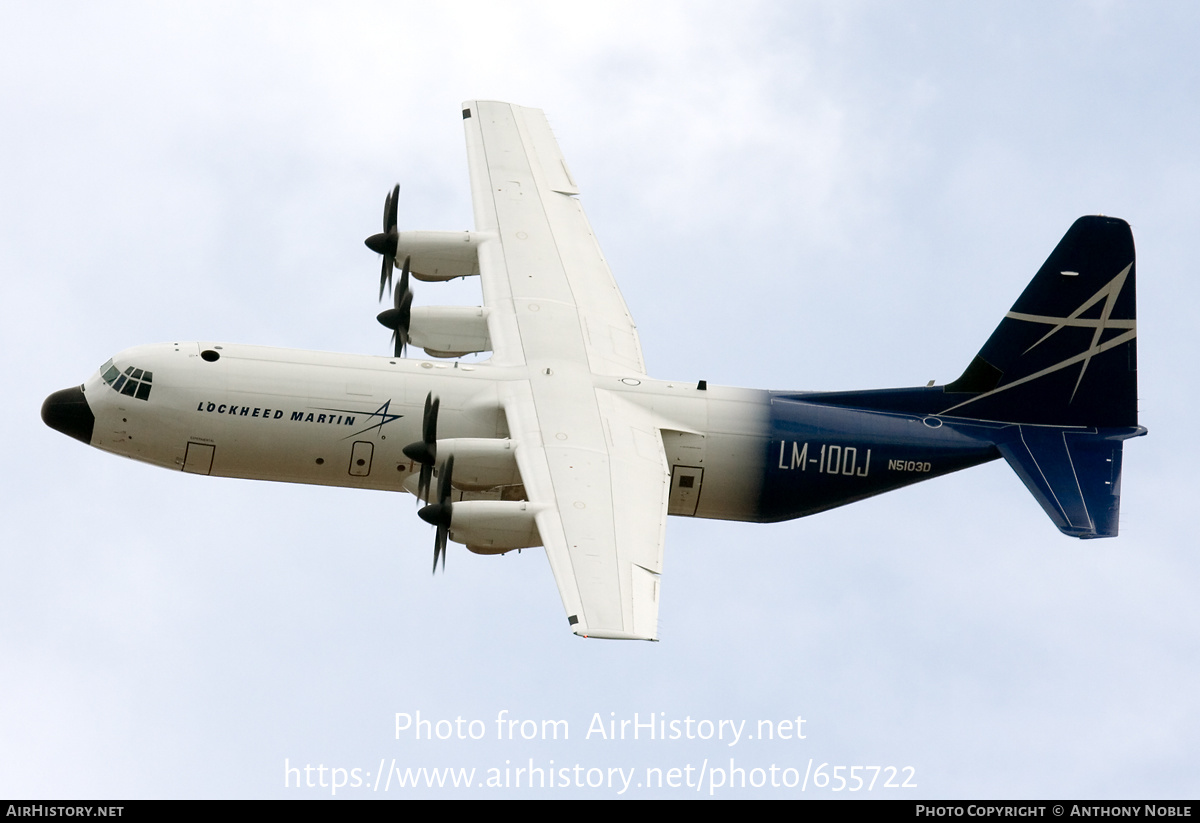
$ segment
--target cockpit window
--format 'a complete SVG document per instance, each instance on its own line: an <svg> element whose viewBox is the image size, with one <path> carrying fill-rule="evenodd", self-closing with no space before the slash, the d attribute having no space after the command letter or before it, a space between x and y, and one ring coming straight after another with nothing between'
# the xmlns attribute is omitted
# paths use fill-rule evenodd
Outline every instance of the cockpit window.
<svg viewBox="0 0 1200 823"><path fill-rule="evenodd" d="M102 379L114 390L124 395L134 397L141 400L148 400L152 386L152 372L130 366L126 368L123 373L110 360L101 367Z"/></svg>

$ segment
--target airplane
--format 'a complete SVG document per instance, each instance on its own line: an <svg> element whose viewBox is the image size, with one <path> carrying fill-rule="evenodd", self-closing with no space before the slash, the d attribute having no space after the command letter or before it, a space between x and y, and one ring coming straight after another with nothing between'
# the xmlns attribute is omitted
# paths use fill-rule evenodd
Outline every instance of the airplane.
<svg viewBox="0 0 1200 823"><path fill-rule="evenodd" d="M447 539L485 555L543 546L573 634L594 638L657 640L666 515L762 522L802 517L1003 457L1062 533L1082 539L1117 536L1123 440L1145 434L1137 415L1135 256L1131 230L1125 220L1087 215L1074 223L961 376L946 385L842 392L769 391L654 379L646 373L638 332L583 212L577 186L542 111L499 102L473 101L462 104L475 223L475 231L398 231L399 185L385 199L382 231L365 242L383 256L379 298L402 270L380 323L394 331L392 356L338 354L202 341L139 346L115 354L81 385L50 394L41 410L45 424L96 448L177 471L205 475L410 492L426 503L418 514L435 527L433 567L445 568ZM414 307L410 280L442 281L479 276L482 306ZM471 353L491 353L487 360L462 360Z"/></svg>

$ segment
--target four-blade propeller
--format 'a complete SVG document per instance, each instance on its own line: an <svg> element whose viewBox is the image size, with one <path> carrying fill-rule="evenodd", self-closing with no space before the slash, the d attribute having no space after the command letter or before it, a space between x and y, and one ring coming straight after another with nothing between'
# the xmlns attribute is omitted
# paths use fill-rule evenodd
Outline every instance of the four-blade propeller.
<svg viewBox="0 0 1200 823"><path fill-rule="evenodd" d="M418 511L419 517L432 525L436 526L433 572L436 573L439 557L444 571L447 540L452 519L451 484L454 458L451 454L443 464L439 472L438 498L436 503L431 503Z"/></svg>
<svg viewBox="0 0 1200 823"><path fill-rule="evenodd" d="M399 191L400 187L398 183L385 200L383 223L383 232L366 238L365 244L373 251L383 255L383 261L380 279L379 299L382 299L385 283L390 286L399 240L399 234L397 228L397 212Z"/></svg>
<svg viewBox="0 0 1200 823"><path fill-rule="evenodd" d="M411 322L411 309L413 298L413 292L409 285L409 266L411 258L406 257L403 266L399 287L394 290L394 308L385 310L377 315L377 320L385 327L393 330L394 356L398 358L403 357L405 348L409 341L409 330Z"/></svg>
<svg viewBox="0 0 1200 823"><path fill-rule="evenodd" d="M411 460L421 465L418 487L418 498L429 501L428 495L432 473L437 457L437 420L440 401L430 392L426 399L422 423L422 439L403 448L403 453Z"/></svg>

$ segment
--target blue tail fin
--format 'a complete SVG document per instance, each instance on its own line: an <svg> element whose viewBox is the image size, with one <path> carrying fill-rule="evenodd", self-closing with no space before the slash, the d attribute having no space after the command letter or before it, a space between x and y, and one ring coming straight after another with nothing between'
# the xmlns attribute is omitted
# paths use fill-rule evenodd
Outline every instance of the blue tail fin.
<svg viewBox="0 0 1200 823"><path fill-rule="evenodd" d="M1007 422L1064 426L1137 427L1135 258L1132 234L1126 221L1093 215L1076 221L960 378L945 387L947 405L944 414Z"/></svg>

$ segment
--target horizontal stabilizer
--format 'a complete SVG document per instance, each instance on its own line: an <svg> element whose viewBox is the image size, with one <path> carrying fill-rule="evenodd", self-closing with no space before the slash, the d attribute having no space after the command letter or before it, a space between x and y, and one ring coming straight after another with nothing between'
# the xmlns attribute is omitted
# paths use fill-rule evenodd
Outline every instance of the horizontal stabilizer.
<svg viewBox="0 0 1200 823"><path fill-rule="evenodd" d="M1001 453L1058 528L1066 535L1082 538L1113 537L1118 534L1122 441L1146 433L1144 428L1069 430L1053 427L1021 425L1009 430L1014 436L996 444Z"/></svg>

